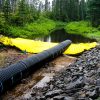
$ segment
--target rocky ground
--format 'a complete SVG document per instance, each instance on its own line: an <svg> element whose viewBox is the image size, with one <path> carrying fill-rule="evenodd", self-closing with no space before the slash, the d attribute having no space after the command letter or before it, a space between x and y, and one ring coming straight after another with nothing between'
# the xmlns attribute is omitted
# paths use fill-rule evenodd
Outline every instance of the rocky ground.
<svg viewBox="0 0 100 100"><path fill-rule="evenodd" d="M65 67L67 67L72 63L74 62L76 58L74 57L63 55L50 62L45 64L43 67L42 65L40 69L39 69L34 73L28 77L22 80L20 84L19 84L15 87L14 87L10 90L9 90L1 96L0 95L0 100L14 100L18 98L18 100L20 99L18 97L22 96L24 93L25 91L25 93L29 91L30 91L30 89L42 79L46 76L46 77L48 80L50 76L51 77L57 72ZM2 46L4 47L0 48L0 68L4 68L7 67L12 64L17 62L18 61L26 58L32 55L33 54L29 54L16 49L17 48L6 47Z"/></svg>
<svg viewBox="0 0 100 100"><path fill-rule="evenodd" d="M99 46L95 48L85 52L80 56L78 58L75 63L72 64L65 68L61 71L57 73L49 83L45 87L41 88L32 88L32 91L30 93L30 97L29 94L27 98L23 97L19 99L22 100L100 100L100 46Z"/></svg>

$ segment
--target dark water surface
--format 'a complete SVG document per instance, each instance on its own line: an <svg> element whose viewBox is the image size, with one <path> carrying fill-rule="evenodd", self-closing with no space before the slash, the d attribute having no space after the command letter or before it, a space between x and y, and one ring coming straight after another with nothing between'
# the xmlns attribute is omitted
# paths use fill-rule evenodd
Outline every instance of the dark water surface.
<svg viewBox="0 0 100 100"><path fill-rule="evenodd" d="M63 29L58 29L60 30L56 30L54 31L48 36L40 38L36 38L35 40L39 40L47 42L61 42L65 40L69 39L73 42L75 43L84 42L84 43L87 42L93 42L97 40L93 39L86 38L80 35L74 34L73 35L68 33L65 33L67 32Z"/></svg>

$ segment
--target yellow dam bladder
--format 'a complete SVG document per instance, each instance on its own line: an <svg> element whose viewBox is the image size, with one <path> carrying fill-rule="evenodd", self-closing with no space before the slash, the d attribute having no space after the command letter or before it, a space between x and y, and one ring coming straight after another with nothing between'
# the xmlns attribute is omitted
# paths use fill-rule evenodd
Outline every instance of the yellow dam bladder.
<svg viewBox="0 0 100 100"><path fill-rule="evenodd" d="M11 38L3 36L0 36L0 42L4 44L4 45L13 46L17 47L18 48L23 51L25 51L31 53L39 53L52 47L56 46L58 43L52 43L48 42L36 41L28 39L18 38ZM74 55L84 52L86 50L88 50L97 46L97 43L95 42L91 42L93 43L83 43L75 44L71 44L68 49L63 53L65 54Z"/></svg>

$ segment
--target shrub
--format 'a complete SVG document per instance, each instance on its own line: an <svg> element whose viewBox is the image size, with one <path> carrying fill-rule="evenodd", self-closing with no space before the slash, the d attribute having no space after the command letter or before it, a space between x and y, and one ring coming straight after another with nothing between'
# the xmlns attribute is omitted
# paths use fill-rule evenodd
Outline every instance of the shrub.
<svg viewBox="0 0 100 100"><path fill-rule="evenodd" d="M92 33L96 31L97 31L97 29L92 27L91 26L89 22L83 21L79 21L81 22L71 22L66 25L65 30L70 33L82 34L85 33Z"/></svg>
<svg viewBox="0 0 100 100"><path fill-rule="evenodd" d="M31 38L35 37L48 35L49 33L55 29L56 25L57 24L53 21L48 19L43 18L41 19L40 19L32 23L28 24L26 24L26 25L22 27L20 26L21 27L14 26L10 26L10 31L9 35L11 35L15 37Z"/></svg>
<svg viewBox="0 0 100 100"><path fill-rule="evenodd" d="M2 14L0 14L0 33L6 35L7 35L8 31L9 31L9 27L4 18Z"/></svg>
<svg viewBox="0 0 100 100"><path fill-rule="evenodd" d="M97 39L97 37L100 38L100 34L99 36L100 32L98 29L91 26L90 22L82 21L78 22L72 22L68 23L65 27L66 32L70 34L78 34L83 36L86 37Z"/></svg>

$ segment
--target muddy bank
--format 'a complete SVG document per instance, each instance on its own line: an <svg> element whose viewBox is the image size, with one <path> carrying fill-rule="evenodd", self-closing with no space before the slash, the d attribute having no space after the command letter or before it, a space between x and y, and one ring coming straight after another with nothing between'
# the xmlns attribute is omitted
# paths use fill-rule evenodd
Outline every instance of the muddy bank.
<svg viewBox="0 0 100 100"><path fill-rule="evenodd" d="M57 73L49 83L45 87L41 88L33 88L30 93L30 94L27 95L17 99L18 100L100 100L100 46L99 46L95 48L85 52L80 56L78 58L74 64L68 65L70 66L63 69L63 70Z"/></svg>

